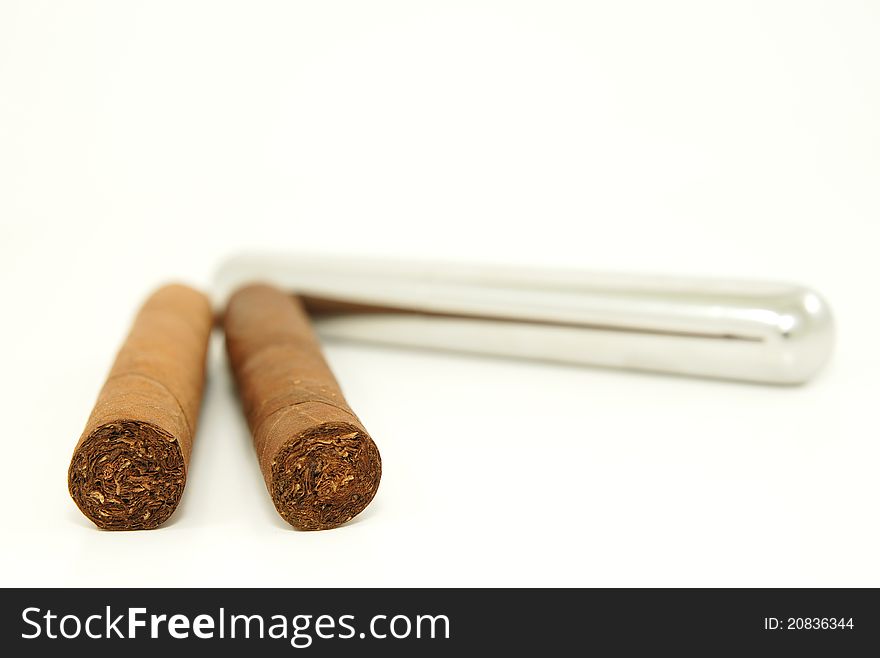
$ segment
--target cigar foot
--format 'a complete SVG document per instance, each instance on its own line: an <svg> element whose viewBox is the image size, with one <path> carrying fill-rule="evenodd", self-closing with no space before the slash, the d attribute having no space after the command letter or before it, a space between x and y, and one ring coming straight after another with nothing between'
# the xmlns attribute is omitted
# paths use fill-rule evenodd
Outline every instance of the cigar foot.
<svg viewBox="0 0 880 658"><path fill-rule="evenodd" d="M381 475L381 463L378 451L372 439L356 426L346 423L326 423L312 428L285 443L272 462L270 492L278 513L293 526L302 530L316 530L329 529L345 523L361 512L372 500L377 490Z"/></svg>
<svg viewBox="0 0 880 658"><path fill-rule="evenodd" d="M153 424L131 420L102 424L90 434L77 449L70 465L68 481L70 494L82 512L100 528L114 530L152 529L163 523L176 509L184 489L186 476L184 459L178 442L172 435Z"/></svg>

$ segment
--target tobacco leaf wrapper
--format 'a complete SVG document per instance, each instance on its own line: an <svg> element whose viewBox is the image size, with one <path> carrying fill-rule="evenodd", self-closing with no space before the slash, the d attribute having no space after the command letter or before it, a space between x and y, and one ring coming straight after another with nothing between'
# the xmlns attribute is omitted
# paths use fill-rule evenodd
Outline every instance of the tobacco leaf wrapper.
<svg viewBox="0 0 880 658"><path fill-rule="evenodd" d="M345 523L363 510L375 496L381 476L381 462L378 450L366 430L345 400L338 384L324 358L315 334L299 300L271 286L256 284L239 289L230 299L223 318L227 350L266 485L279 514L296 528L307 530L328 529Z"/></svg>
<svg viewBox="0 0 880 658"><path fill-rule="evenodd" d="M210 303L205 295L186 286L174 284L160 288L148 298L140 310L111 370L74 452L68 475L69 492L81 511L99 527L114 530L152 529L166 521L177 507L184 489L205 378L205 364L213 318Z"/></svg>

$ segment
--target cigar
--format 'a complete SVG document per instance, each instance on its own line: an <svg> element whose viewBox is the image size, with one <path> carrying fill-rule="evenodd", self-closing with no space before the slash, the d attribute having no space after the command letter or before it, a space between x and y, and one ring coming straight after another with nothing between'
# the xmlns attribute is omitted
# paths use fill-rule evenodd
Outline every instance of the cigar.
<svg viewBox="0 0 880 658"><path fill-rule="evenodd" d="M321 352L320 346L299 299L270 286L255 284L240 289L230 297L223 319L228 354L265 482L278 513L294 527L304 530L329 529L345 523L361 512L374 498L381 475L381 459L377 448L364 427L347 403Z"/></svg>
<svg viewBox="0 0 880 658"><path fill-rule="evenodd" d="M72 457L68 475L69 492L80 510L100 528L112 530L153 529L165 522L175 510L183 493L205 378L205 364L213 317L210 303L205 295L188 287L174 284L160 288L147 299L137 315L130 331L118 354Z"/></svg>

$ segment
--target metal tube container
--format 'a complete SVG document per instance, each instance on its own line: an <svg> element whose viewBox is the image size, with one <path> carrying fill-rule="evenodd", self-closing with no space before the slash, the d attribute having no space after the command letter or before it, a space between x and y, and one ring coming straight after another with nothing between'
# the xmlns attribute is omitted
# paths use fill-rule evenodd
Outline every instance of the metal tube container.
<svg viewBox="0 0 880 658"><path fill-rule="evenodd" d="M830 357L834 337L833 320L827 303L813 290L796 284L750 281L671 277L429 263L332 258L292 254L240 254L224 262L217 274L214 293L221 304L234 288L252 281L269 282L302 296L321 336L378 343L540 359L568 363L777 384L805 383Z"/></svg>

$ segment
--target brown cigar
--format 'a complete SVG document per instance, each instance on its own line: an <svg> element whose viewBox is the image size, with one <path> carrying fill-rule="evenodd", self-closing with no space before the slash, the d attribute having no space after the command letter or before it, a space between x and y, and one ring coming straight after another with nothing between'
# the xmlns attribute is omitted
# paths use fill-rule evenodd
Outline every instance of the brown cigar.
<svg viewBox="0 0 880 658"><path fill-rule="evenodd" d="M224 317L224 327L229 358L252 434L260 466L270 494L279 514L296 528L307 530L329 529L349 521L369 504L377 490L381 474L381 460L375 444L348 405L320 350L320 346L299 300L268 285L251 285L237 291L230 299Z"/></svg>
<svg viewBox="0 0 880 658"><path fill-rule="evenodd" d="M118 355L74 452L68 476L70 494L82 512L100 528L118 530L152 529L167 520L179 503L184 488L205 377L205 363L212 323L212 313L209 301L202 293L181 285L168 285L153 293L143 305Z"/></svg>

